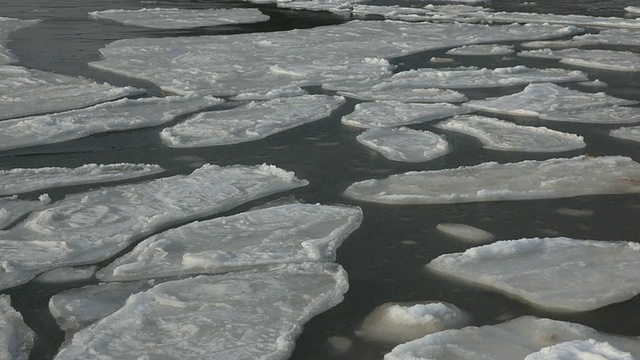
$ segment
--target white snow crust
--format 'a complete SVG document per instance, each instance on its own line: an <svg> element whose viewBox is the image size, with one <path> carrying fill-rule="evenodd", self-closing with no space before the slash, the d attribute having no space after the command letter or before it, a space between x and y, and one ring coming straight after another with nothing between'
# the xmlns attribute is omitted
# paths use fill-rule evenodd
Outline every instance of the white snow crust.
<svg viewBox="0 0 640 360"><path fill-rule="evenodd" d="M635 193L640 192L640 165L629 158L620 156L600 157L578 156L570 159L563 158L540 161L525 161L514 163L500 164L492 162L454 169L415 172L393 175L384 179L372 179L354 183L344 191L346 196L359 200L392 204L430 204L539 199L571 197L585 195Z"/></svg>
<svg viewBox="0 0 640 360"><path fill-rule="evenodd" d="M564 48L573 48L585 46L604 45L633 46L640 46L640 39L638 36L638 31L629 29L605 29L596 34L587 34L577 35L569 40L557 40L539 41L525 42L521 44L522 47L527 48L536 48L540 49L545 48L553 49Z"/></svg>
<svg viewBox="0 0 640 360"><path fill-rule="evenodd" d="M569 341L546 347L535 353L533 353L524 358L524 360L592 360L596 359L609 360L635 360L633 356L628 352L622 351L613 347L608 342L599 342L592 339L586 340L577 340Z"/></svg>
<svg viewBox="0 0 640 360"><path fill-rule="evenodd" d="M34 342L34 333L24 322L21 314L11 307L10 298L8 295L0 295L0 359L7 360L27 360Z"/></svg>
<svg viewBox="0 0 640 360"><path fill-rule="evenodd" d="M606 107L582 108L571 110L547 111L539 117L544 120L565 122L569 122L593 124L627 124L640 123L640 107L611 106Z"/></svg>
<svg viewBox="0 0 640 360"><path fill-rule="evenodd" d="M11 53L11 51L4 46L9 40L9 34L14 31L18 30L22 28L34 25L40 21L38 20L25 20L12 18L2 17L0 15L0 66L12 63L17 61L16 57Z"/></svg>
<svg viewBox="0 0 640 360"><path fill-rule="evenodd" d="M95 266L73 267L64 267L53 269L37 276L33 281L52 284L57 283L80 281L91 279L94 275L98 267L94 265Z"/></svg>
<svg viewBox="0 0 640 360"><path fill-rule="evenodd" d="M474 243L481 243L488 242L494 239L494 235L486 231L469 225L456 223L441 223L436 226L437 230L453 237L467 242Z"/></svg>
<svg viewBox="0 0 640 360"><path fill-rule="evenodd" d="M571 48L560 50L544 49L523 51L518 53L518 56L526 57L550 59L558 59L562 63L576 66L616 71L632 72L636 72L640 71L640 54L628 51L618 51L598 49L585 49Z"/></svg>
<svg viewBox="0 0 640 360"><path fill-rule="evenodd" d="M406 103L395 101L364 102L356 105L353 112L342 117L341 121L345 125L362 128L375 128L394 127L403 125L418 124L449 117L470 112L470 110L454 105L447 103L424 104L422 103Z"/></svg>
<svg viewBox="0 0 640 360"><path fill-rule="evenodd" d="M513 46L509 45L482 44L484 45L469 45L451 49L446 52L446 54L451 55L478 56L495 56L508 55L514 53Z"/></svg>
<svg viewBox="0 0 640 360"><path fill-rule="evenodd" d="M337 91L338 94L347 97L365 101L395 101L411 103L455 103L468 101L467 97L463 94L455 90L432 88L404 88L400 87L377 90L370 89L374 84L367 85L363 83L362 89L358 89L356 83L348 90L344 90Z"/></svg>
<svg viewBox="0 0 640 360"><path fill-rule="evenodd" d="M385 158L396 161L407 162L421 162L430 160L445 155L451 151L450 147L444 136L432 132L415 130L404 127L398 128L379 128L367 130L356 137L358 142L372 149L381 153Z"/></svg>
<svg viewBox="0 0 640 360"><path fill-rule="evenodd" d="M0 229L4 229L22 217L35 210L42 207L50 201L47 195L42 196L40 201L18 199L16 196L0 198Z"/></svg>
<svg viewBox="0 0 640 360"><path fill-rule="evenodd" d="M618 129L611 130L609 133L610 136L621 139L626 140L632 140L630 141L640 142L640 126L634 126L630 127L622 127Z"/></svg>

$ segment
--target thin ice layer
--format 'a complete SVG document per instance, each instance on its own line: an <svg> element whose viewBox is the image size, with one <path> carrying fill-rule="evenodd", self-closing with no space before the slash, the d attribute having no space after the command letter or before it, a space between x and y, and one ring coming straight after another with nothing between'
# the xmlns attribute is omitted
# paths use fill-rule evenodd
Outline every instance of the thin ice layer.
<svg viewBox="0 0 640 360"><path fill-rule="evenodd" d="M543 348L539 351L531 354L524 358L524 360L591 360L595 359L610 360L634 360L634 357L628 352L619 350L606 342L599 342L593 339L586 340L574 340L561 343Z"/></svg>
<svg viewBox="0 0 640 360"><path fill-rule="evenodd" d="M476 243L486 242L490 241L494 239L494 235L486 231L469 225L456 223L441 223L436 226L437 230L443 233L453 237L467 242Z"/></svg>
<svg viewBox="0 0 640 360"><path fill-rule="evenodd" d="M627 124L640 123L640 107L608 106L583 108L568 110L562 109L555 111L548 111L540 115L540 119L552 121L581 123L592 124Z"/></svg>
<svg viewBox="0 0 640 360"><path fill-rule="evenodd" d="M444 155L450 152L450 147L444 136L427 131L420 131L411 129L404 127L398 128L383 128L371 129L364 132L356 137L357 141L370 148L381 153L385 157L391 160L406 162L421 162L430 160Z"/></svg>
<svg viewBox="0 0 640 360"><path fill-rule="evenodd" d="M619 51L596 49L584 49L570 48L572 49L556 50L547 49L523 51L518 53L518 56L527 57L549 59L558 59L562 63L583 67L593 68L616 71L635 72L640 71L640 54L627 51Z"/></svg>
<svg viewBox="0 0 640 360"><path fill-rule="evenodd" d="M564 48L572 48L585 46L604 45L629 46L640 46L640 40L637 30L623 29L605 29L596 34L589 33L575 36L568 40L535 41L522 43L521 46L525 48L549 48L553 49Z"/></svg>
<svg viewBox="0 0 640 360"><path fill-rule="evenodd" d="M636 358L640 356L640 339L633 337L628 337L604 334L586 326L579 324L529 316L525 316L495 325L487 325L479 327L468 327L458 330L450 330L432 334L420 339L397 346L383 358L387 360L408 360L423 359L446 360L452 359L463 360L506 360L523 359L527 356L545 347L573 340L584 340L593 339L600 342L606 342L623 351L629 352Z"/></svg>
<svg viewBox="0 0 640 360"><path fill-rule="evenodd" d="M192 223L151 237L138 244L131 252L119 258L98 272L97 277L104 281L124 281L192 274L205 274L220 273L255 267L288 263L319 262L330 262L335 260L335 252L345 238L359 226L362 219L362 211L358 208L335 206L300 204L292 204L251 211L232 216Z"/></svg>
<svg viewBox="0 0 640 360"><path fill-rule="evenodd" d="M610 136L621 139L626 140L632 140L630 141L640 142L640 126L634 126L630 127L622 127L618 129L611 130L609 133Z"/></svg>
<svg viewBox="0 0 640 360"><path fill-rule="evenodd" d="M206 96L192 95L190 96L172 96L161 98L123 99L86 108L53 114L15 119L0 122L0 150L6 150L16 148L54 143L81 138L100 133L135 129L160 125L172 120L178 116L221 103L224 100Z"/></svg>
<svg viewBox="0 0 640 360"><path fill-rule="evenodd" d="M514 53L513 46L509 45L484 44L482 45L469 45L451 49L445 53L449 55L474 56L499 56L508 55Z"/></svg>
<svg viewBox="0 0 640 360"><path fill-rule="evenodd" d="M8 295L0 295L0 359L7 360L27 360L34 342L34 333L24 322L21 314L14 310L11 305L10 298Z"/></svg>
<svg viewBox="0 0 640 360"><path fill-rule="evenodd" d="M96 323L74 334L73 339L62 347L55 360L97 357L122 360L155 359L168 357L177 359L198 358L251 360L256 359L286 359L291 353L295 344L295 339L302 331L302 326L312 317L340 303L348 287L346 272L336 264L287 265L264 273L232 273L225 275L199 277L162 283L148 291L131 296L120 310Z"/></svg>
<svg viewBox="0 0 640 360"><path fill-rule="evenodd" d="M437 128L461 133L475 137L481 141L484 148L502 151L547 152L561 152L584 148L586 144L581 136L549 129L545 127L524 126L493 118L481 116L469 115L471 116L461 116L446 120L435 125Z"/></svg>
<svg viewBox="0 0 640 360"><path fill-rule="evenodd" d="M345 102L344 98L337 96L315 95L306 95L296 97L278 98L262 102L253 102L228 110L203 112L174 126L163 129L160 135L164 143L172 147L192 147L222 145L240 143L264 138L280 132L327 117L336 109Z"/></svg>
<svg viewBox="0 0 640 360"><path fill-rule="evenodd" d="M18 168L7 170L0 170L0 195L9 195L57 187L115 181L129 179L161 173L165 170L158 165L150 164L136 164L120 163L118 164L109 164L105 165L87 164L77 168L48 167L40 168Z"/></svg>
<svg viewBox="0 0 640 360"><path fill-rule="evenodd" d="M258 9L246 8L224 9L189 9L167 8L145 8L137 10L127 10L119 9L89 12L90 18L112 20L127 25L139 26L160 29L184 29L209 26L213 26L241 24L264 22L269 20L269 16L265 15Z"/></svg>
<svg viewBox="0 0 640 360"><path fill-rule="evenodd" d="M0 198L0 229L4 229L22 217L37 209L42 207L50 201L47 195L42 195L40 201L18 199L16 196Z"/></svg>
<svg viewBox="0 0 640 360"><path fill-rule="evenodd" d="M9 64L18 61L15 57L11 52L11 51L4 46L9 40L9 35L10 33L25 27L31 26L37 23L40 20L26 20L3 17L0 17L0 65Z"/></svg>
<svg viewBox="0 0 640 360"><path fill-rule="evenodd" d="M0 116L0 120L29 115L52 112L84 107L127 96L144 94L144 90L128 87L116 87L106 84L99 84L87 79L62 75L55 73L15 66L0 66Z"/></svg>
<svg viewBox="0 0 640 360"><path fill-rule="evenodd" d="M432 88L391 88L379 90L371 90L368 86L364 85L360 90L356 87L343 91L337 91L338 94L347 97L365 101L395 101L411 103L455 103L468 101L467 97L463 94L455 90Z"/></svg>
<svg viewBox="0 0 640 360"><path fill-rule="evenodd" d="M610 304L625 301L640 293L640 279L636 276L640 268L640 245L633 242L624 242L579 240L562 238L538 238L502 241L470 249L462 253L446 254L431 261L426 267L441 274L492 289L523 301L534 306L556 311L576 312L581 311L591 311Z"/></svg>
<svg viewBox="0 0 640 360"><path fill-rule="evenodd" d="M629 158L616 156L604 157L594 157L580 156L567 159L553 159L542 161L525 161L514 163L500 164L493 162L454 169L415 172L393 175L385 179L367 180L354 183L344 191L346 196L364 201L394 204L429 204L560 198L585 195L635 193L640 192L640 165Z"/></svg>
<svg viewBox="0 0 640 360"><path fill-rule="evenodd" d="M345 125L363 128L381 128L423 123L470 112L470 110L454 105L447 103L426 104L410 103L406 103L395 101L382 101L378 102L361 103L356 105L353 112L342 117L341 121Z"/></svg>

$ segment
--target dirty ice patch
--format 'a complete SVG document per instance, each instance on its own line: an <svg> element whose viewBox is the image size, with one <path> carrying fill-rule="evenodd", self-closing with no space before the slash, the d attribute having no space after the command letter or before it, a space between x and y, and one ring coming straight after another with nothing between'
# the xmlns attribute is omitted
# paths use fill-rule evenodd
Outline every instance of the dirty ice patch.
<svg viewBox="0 0 640 360"><path fill-rule="evenodd" d="M414 124L418 124L449 117L470 112L470 110L448 103L425 104L419 103L405 103L394 101L381 101L379 102L373 102L361 103L356 105L353 112L342 117L341 122L345 125L362 128L372 128L393 127Z"/></svg>
<svg viewBox="0 0 640 360"><path fill-rule="evenodd" d="M568 341L593 339L599 342L607 342L612 346L623 351L629 352L636 358L640 356L640 342L637 338L605 334L583 325L579 324L529 316L525 316L495 325L487 325L479 327L466 327L459 330L449 330L433 334L398 346L385 356L385 360L431 359L443 360L447 359L472 360L523 359L532 353L539 351L543 348Z"/></svg>
<svg viewBox="0 0 640 360"><path fill-rule="evenodd" d="M4 229L26 215L35 210L41 208L50 202L48 195L41 195L40 201L19 199L16 196L0 198L0 229Z"/></svg>
<svg viewBox="0 0 640 360"><path fill-rule="evenodd" d="M87 79L62 75L50 72L14 66L0 66L0 116L0 120L29 115L67 110L84 107L132 95L144 94L144 90L128 87L116 87L106 84L99 84Z"/></svg>
<svg viewBox="0 0 640 360"><path fill-rule="evenodd" d="M174 119L175 117L221 103L224 100L207 96L192 95L188 96L172 96L160 98L122 99L81 109L52 114L7 120L0 122L0 150L5 150L61 142L86 137L100 133L129 130L160 125Z"/></svg>
<svg viewBox="0 0 640 360"><path fill-rule="evenodd" d="M524 360L582 360L597 359L620 360L634 360L634 357L628 352L619 350L606 342L599 342L593 339L586 340L577 340L569 341L546 347L535 353L533 353L524 358Z"/></svg>
<svg viewBox="0 0 640 360"><path fill-rule="evenodd" d="M332 262L335 258L335 251L350 234L359 227L363 215L359 208L336 206L299 204L292 204L250 211L236 215L193 223L155 235L138 244L131 252L119 258L98 272L97 277L104 281L125 281L193 274L211 274L286 263L321 262Z"/></svg>
<svg viewBox="0 0 640 360"><path fill-rule="evenodd" d="M610 130L609 135L616 138L638 142L640 142L640 126L633 126L629 127L622 127L618 129Z"/></svg>
<svg viewBox="0 0 640 360"><path fill-rule="evenodd" d="M569 49L557 50L546 49L522 51L518 53L518 56L535 58L552 59L558 59L562 63L581 67L594 68L615 71L636 72L640 71L640 54L627 51L619 51L596 49L584 49L573 48Z"/></svg>
<svg viewBox="0 0 640 360"><path fill-rule="evenodd" d="M0 359L7 360L27 360L34 343L34 333L24 322L21 314L12 308L9 295L0 295Z"/></svg>
<svg viewBox="0 0 640 360"><path fill-rule="evenodd" d="M341 105L345 103L345 98L338 96L314 95L305 95L296 97L279 98L262 102L253 102L227 110L203 112L174 126L163 129L160 136L164 143L171 147L195 147L234 144L261 139L280 132L327 117Z"/></svg>
<svg viewBox="0 0 640 360"><path fill-rule="evenodd" d="M434 204L559 198L598 194L640 193L640 165L629 158L616 156L608 157L594 157L581 156L567 159L560 158L541 161L527 161L503 164L491 162L473 166L431 171L411 172L391 176L384 179L372 179L354 183L345 190L345 196L359 200L392 204Z"/></svg>
<svg viewBox="0 0 640 360"><path fill-rule="evenodd" d="M437 230L443 233L452 237L466 242L473 243L481 243L488 242L494 239L494 235L486 231L469 225L456 223L441 223L436 226Z"/></svg>
<svg viewBox="0 0 640 360"><path fill-rule="evenodd" d="M340 303L348 287L346 272L336 264L287 265L267 272L233 273L216 276L205 276L162 283L145 292L132 295L121 309L75 334L70 342L63 346L54 359L58 360L97 357L120 359L130 358L132 353L136 359L145 358L153 359L168 356L178 358L287 359L294 347L296 338L302 331L302 326L314 316Z"/></svg>
<svg viewBox="0 0 640 360"><path fill-rule="evenodd" d="M573 48L585 46L610 45L625 46L640 46L640 40L637 30L623 29L605 29L596 34L584 34L575 36L569 40L557 40L539 41L525 42L521 44L522 47L527 48L535 48L540 49L547 48L551 49L566 48Z"/></svg>
<svg viewBox="0 0 640 360"><path fill-rule="evenodd" d="M160 173L165 170L158 165L150 164L136 164L121 163L117 164L97 165L99 164L86 164L80 167L74 168L53 167L35 168L18 168L7 170L0 170L0 195L9 195L57 187L106 182L123 180L152 175Z"/></svg>
<svg viewBox="0 0 640 360"><path fill-rule="evenodd" d="M514 53L513 46L511 45L504 45L486 44L484 45L469 45L451 49L446 52L446 54L451 55L476 56L501 56L508 55Z"/></svg>
<svg viewBox="0 0 640 360"><path fill-rule="evenodd" d="M472 115L468 115L448 119L435 125L437 128L461 133L474 137L481 141L483 148L501 151L546 152L560 152L580 149L586 146L582 136L561 132L544 127L524 126L494 118Z"/></svg>
<svg viewBox="0 0 640 360"><path fill-rule="evenodd" d="M34 25L40 21L38 20L26 20L11 18L4 17L0 17L0 65L4 65L16 62L17 59L12 53L9 49L4 46L9 41L9 37L10 33L20 29L26 27Z"/></svg>
<svg viewBox="0 0 640 360"><path fill-rule="evenodd" d="M409 103L456 103L468 101L468 98L463 94L457 91L448 89L428 88L404 88L402 87L377 90L372 90L371 86L376 84L363 85L361 89L357 89L357 84L354 83L347 91L337 91L338 94L346 97L366 101L397 101Z"/></svg>
<svg viewBox="0 0 640 360"><path fill-rule="evenodd" d="M603 107L584 108L565 110L561 109L556 111L550 111L540 115L541 119L550 121L567 122L594 124L629 124L640 123L640 107L610 106L601 106Z"/></svg>
<svg viewBox="0 0 640 360"><path fill-rule="evenodd" d="M184 29L213 26L256 23L268 21L270 17L264 14L258 9L245 8L225 9L189 9L167 8L145 8L137 10L128 10L118 9L89 12L89 18L112 20L127 25L138 26L159 29Z"/></svg>
<svg viewBox="0 0 640 360"><path fill-rule="evenodd" d="M80 281L85 281L91 279L94 275L98 267L94 265L93 266L75 267L62 267L51 270L37 276L33 281L43 283L53 284L60 283Z"/></svg>
<svg viewBox="0 0 640 360"><path fill-rule="evenodd" d="M445 155L451 151L450 147L444 136L427 131L420 131L404 127L398 128L377 128L367 130L356 137L358 142L382 154L385 158L396 161L407 162L421 162L430 160Z"/></svg>

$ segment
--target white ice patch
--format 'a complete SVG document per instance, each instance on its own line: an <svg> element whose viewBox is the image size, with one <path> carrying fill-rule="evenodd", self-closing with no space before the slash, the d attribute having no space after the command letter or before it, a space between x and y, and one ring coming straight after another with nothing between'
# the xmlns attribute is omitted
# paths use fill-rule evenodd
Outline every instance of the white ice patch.
<svg viewBox="0 0 640 360"><path fill-rule="evenodd" d="M635 126L631 127L622 127L618 129L610 130L609 135L616 138L638 142L640 142L640 126Z"/></svg>
<svg viewBox="0 0 640 360"><path fill-rule="evenodd" d="M345 91L337 91L339 95L365 101L396 101L410 103L455 103L468 101L467 97L463 94L457 91L447 89L427 88L391 88L380 90L371 90L371 88L364 85L362 89L358 89L353 87Z"/></svg>
<svg viewBox="0 0 640 360"><path fill-rule="evenodd" d="M27 200L18 199L16 196L10 197L0 198L0 229L4 229L22 217L35 210L42 207L50 201L47 196L43 197L41 201Z"/></svg>
<svg viewBox="0 0 640 360"><path fill-rule="evenodd" d="M421 162L430 160L444 155L450 152L450 147L444 136L427 131L420 131L411 129L404 127L398 128L383 128L371 129L364 132L356 137L357 141L370 148L381 153L385 158L396 161L407 162Z"/></svg>
<svg viewBox="0 0 640 360"><path fill-rule="evenodd" d="M621 29L607 29L595 34L585 34L575 36L569 40L535 41L522 43L521 46L525 48L539 48L537 49L548 48L554 49L563 48L572 48L586 46L606 45L629 46L640 46L640 38L637 30Z"/></svg>
<svg viewBox="0 0 640 360"><path fill-rule="evenodd" d="M115 131L129 130L160 125L172 120L177 116L220 103L224 100L206 96L192 95L190 96L173 96L161 98L123 99L93 106L88 108L46 115L8 120L0 122L0 150L54 143L86 137L94 134Z"/></svg>
<svg viewBox="0 0 640 360"><path fill-rule="evenodd" d="M499 56L508 55L514 53L513 46L511 45L505 45L485 44L483 45L469 45L451 49L446 52L446 54L451 55L478 56Z"/></svg>
<svg viewBox="0 0 640 360"><path fill-rule="evenodd" d="M461 133L475 137L481 141L484 148L501 151L546 152L560 152L580 149L586 146L583 137L576 135L549 129L545 127L524 126L493 118L481 116L470 115L468 116L461 116L446 120L435 125L437 128Z"/></svg>
<svg viewBox="0 0 640 360"><path fill-rule="evenodd" d="M640 14L640 7L632 6L628 6L624 8L624 10L630 13L635 14Z"/></svg>
<svg viewBox="0 0 640 360"><path fill-rule="evenodd" d="M544 120L564 122L584 123L591 124L627 124L640 123L640 107L608 106L604 107L583 108L572 110L566 110L550 111L540 115L540 118Z"/></svg>
<svg viewBox="0 0 640 360"><path fill-rule="evenodd" d="M488 242L494 239L494 235L484 230L468 225L464 224L452 223L441 223L436 226L436 229L441 232L448 235L461 240L472 243L481 243Z"/></svg>
<svg viewBox="0 0 640 360"><path fill-rule="evenodd" d="M128 87L116 87L106 84L99 84L87 79L62 75L54 73L14 66L0 66L0 120L29 115L52 112L84 107L107 101L132 95L144 94L144 90Z"/></svg>
<svg viewBox="0 0 640 360"><path fill-rule="evenodd" d="M0 295L0 359L7 360L27 360L34 343L34 333L24 322L21 314L12 308L9 295Z"/></svg>
<svg viewBox="0 0 640 360"><path fill-rule="evenodd" d="M346 196L364 201L394 204L434 204L559 198L598 194L640 193L640 165L629 158L616 156L608 157L594 157L580 156L568 159L553 159L542 161L526 161L514 163L500 164L492 162L473 166L431 171L411 172L391 176L385 179L372 179L354 183L344 191Z"/></svg>
<svg viewBox="0 0 640 360"><path fill-rule="evenodd" d="M4 46L9 40L9 34L13 32L22 28L34 25L40 21L38 20L26 20L3 17L0 17L0 65L4 65L12 63L18 61L15 57L11 52L11 51Z"/></svg>
<svg viewBox="0 0 640 360"><path fill-rule="evenodd" d="M585 49L570 48L572 49L556 50L546 49L523 51L518 53L518 56L534 58L553 59L558 59L562 63L582 67L593 68L616 71L635 72L640 71L640 54L627 51L619 51L596 49L589 50Z"/></svg>
<svg viewBox="0 0 640 360"><path fill-rule="evenodd" d="M495 325L487 325L479 327L468 327L458 330L450 330L432 334L420 339L397 346L390 353L385 356L383 360L408 360L423 359L446 360L451 359L466 360L523 359L529 355L545 347L573 340L584 340L593 339L599 342L608 342L614 347L623 351L629 352L636 358L640 357L640 340L636 338L604 334L584 325L528 316L519 318Z"/></svg>
<svg viewBox="0 0 640 360"><path fill-rule="evenodd" d="M286 130L327 117L336 109L345 102L344 98L337 96L315 95L306 95L297 97L278 98L264 102L254 102L227 110L203 112L175 126L163 129L160 135L162 139L169 147L192 147L235 144L264 138Z"/></svg>
<svg viewBox="0 0 640 360"><path fill-rule="evenodd" d="M33 281L52 284L87 280L92 278L97 270L97 266L87 266L83 267L63 267L51 270L36 277Z"/></svg>
<svg viewBox="0 0 640 360"><path fill-rule="evenodd" d="M90 18L112 20L127 25L139 26L160 29L184 29L209 26L215 26L264 22L269 20L269 16L263 14L260 10L248 8L222 9L188 9L166 8L145 8L137 10L127 10L119 9L89 12Z"/></svg>
<svg viewBox="0 0 640 360"><path fill-rule="evenodd" d="M454 105L447 103L426 104L414 103L406 103L394 101L382 101L378 102L373 102L361 103L356 105L353 112L342 117L341 121L345 125L363 128L374 128L393 127L414 124L418 124L449 117L470 112L470 110Z"/></svg>
<svg viewBox="0 0 640 360"><path fill-rule="evenodd" d="M629 352L618 350L606 342L599 342L592 339L586 340L577 340L569 341L546 347L535 353L533 353L525 357L524 360L594 360L598 359L605 360L636 360Z"/></svg>
<svg viewBox="0 0 640 360"><path fill-rule="evenodd" d="M89 358L138 359L157 359L169 356L173 358L250 359L286 359L292 353L296 338L302 331L302 326L312 317L340 303L348 287L346 273L341 267L335 264L288 265L264 273L234 273L216 276L205 276L162 283L148 291L131 296L123 307L111 315L76 333L57 355L56 360Z"/></svg>

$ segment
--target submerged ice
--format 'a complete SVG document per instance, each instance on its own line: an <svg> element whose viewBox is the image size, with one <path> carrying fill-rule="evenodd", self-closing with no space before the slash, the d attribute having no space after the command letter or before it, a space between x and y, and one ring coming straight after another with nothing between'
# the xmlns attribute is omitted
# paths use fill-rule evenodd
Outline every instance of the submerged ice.
<svg viewBox="0 0 640 360"><path fill-rule="evenodd" d="M365 131L356 137L358 142L374 150L379 152L385 157L391 160L406 162L421 162L430 160L444 155L450 152L450 147L444 136L427 131L423 131L415 130L404 127L397 128L380 128L370 129Z"/></svg>
<svg viewBox="0 0 640 360"><path fill-rule="evenodd" d="M32 330L24 323L22 315L12 308L9 295L0 295L0 359L7 360L27 360L34 343L35 336Z"/></svg>
<svg viewBox="0 0 640 360"><path fill-rule="evenodd" d="M436 226L437 230L452 237L468 242L475 243L479 243L486 242L490 241L494 239L494 235L486 231L469 225L456 223L441 223Z"/></svg>

